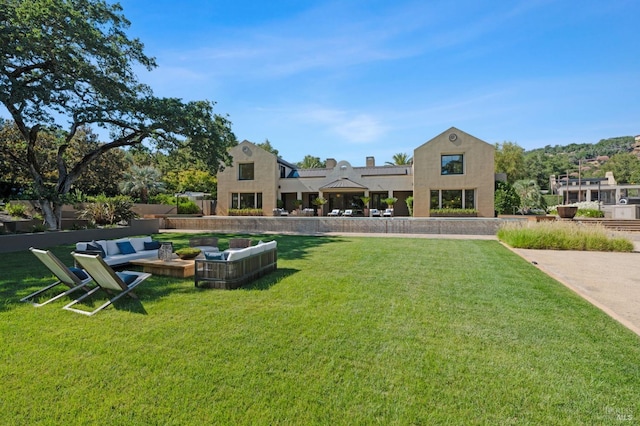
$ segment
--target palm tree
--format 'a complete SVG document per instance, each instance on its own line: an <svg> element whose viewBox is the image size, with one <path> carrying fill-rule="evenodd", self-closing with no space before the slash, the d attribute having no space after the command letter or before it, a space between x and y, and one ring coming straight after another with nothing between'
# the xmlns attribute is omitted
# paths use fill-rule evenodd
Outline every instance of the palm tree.
<svg viewBox="0 0 640 426"><path fill-rule="evenodd" d="M398 153L393 155L392 160L393 158L393 162L387 162L384 164L389 165L411 165L413 162L413 158L406 153Z"/></svg>
<svg viewBox="0 0 640 426"><path fill-rule="evenodd" d="M160 191L164 189L164 184L161 180L161 172L151 166L139 166L133 165L128 172L124 172L124 178L125 180L120 183L120 189L125 193L134 195L138 195L142 203L147 203L149 195Z"/></svg>
<svg viewBox="0 0 640 426"><path fill-rule="evenodd" d="M319 157L315 157L311 155L306 155L303 160L299 162L296 164L299 168L304 169L321 168L325 168L326 166L326 162L322 161L321 161Z"/></svg>

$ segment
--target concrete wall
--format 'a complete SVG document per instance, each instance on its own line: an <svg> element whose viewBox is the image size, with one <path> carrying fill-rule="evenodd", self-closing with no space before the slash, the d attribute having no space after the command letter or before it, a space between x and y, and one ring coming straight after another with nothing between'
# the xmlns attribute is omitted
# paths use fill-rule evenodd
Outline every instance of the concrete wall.
<svg viewBox="0 0 640 426"><path fill-rule="evenodd" d="M30 247L45 248L51 247L63 244L74 244L80 241L88 241L104 239L112 239L138 235L144 235L157 234L159 231L159 223L158 219L137 219L131 221L131 226L115 228L91 229L69 231L47 232L28 234L20 234L0 235L0 253L28 250Z"/></svg>
<svg viewBox="0 0 640 426"><path fill-rule="evenodd" d="M386 218L296 217L231 217L217 216L215 217L188 218L166 217L167 227L171 229L193 229L205 232L232 233L295 233L311 235L334 232L345 233L373 233L429 234L495 235L503 220L495 218Z"/></svg>

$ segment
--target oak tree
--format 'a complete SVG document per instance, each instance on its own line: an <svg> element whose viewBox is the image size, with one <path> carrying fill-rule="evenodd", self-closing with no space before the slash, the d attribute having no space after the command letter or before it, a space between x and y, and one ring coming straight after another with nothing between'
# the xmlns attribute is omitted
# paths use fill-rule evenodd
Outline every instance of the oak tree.
<svg viewBox="0 0 640 426"><path fill-rule="evenodd" d="M156 65L155 60L145 54L140 40L128 37L126 31L130 24L123 14L119 4L110 4L102 0L4 0L0 5L0 101L14 122L25 145L24 156L13 156L12 161L29 171L37 198L49 228L60 229L63 198L82 173L103 154L115 148L131 147L147 142L163 150L187 145L203 159L213 173L231 161L227 148L238 144L227 117L213 113L214 102L206 101L184 101L176 98L161 98L154 96L150 87L140 82L133 70L139 66L151 71ZM79 130L87 127L96 127L109 134L108 141L75 158L65 156L71 141ZM61 134L53 148L56 172L55 184L50 185L37 152L40 133L46 130ZM0 149L7 152L7 147L0 144Z"/></svg>

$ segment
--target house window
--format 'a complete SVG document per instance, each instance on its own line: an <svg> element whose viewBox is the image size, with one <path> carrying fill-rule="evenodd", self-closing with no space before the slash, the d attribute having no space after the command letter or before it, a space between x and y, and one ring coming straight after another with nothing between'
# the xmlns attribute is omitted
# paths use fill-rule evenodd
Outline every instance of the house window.
<svg viewBox="0 0 640 426"><path fill-rule="evenodd" d="M456 175L463 174L464 170L463 155L461 154L451 154L447 155L441 155L441 175Z"/></svg>
<svg viewBox="0 0 640 426"><path fill-rule="evenodd" d="M254 163L240 163L239 166L239 174L238 179L241 180L254 180Z"/></svg>
<svg viewBox="0 0 640 426"><path fill-rule="evenodd" d="M230 209L262 209L262 193L231 193L231 202Z"/></svg>
<svg viewBox="0 0 640 426"><path fill-rule="evenodd" d="M475 209L475 189L465 189L463 190L431 190L430 195L430 209L442 209L446 208L467 209Z"/></svg>

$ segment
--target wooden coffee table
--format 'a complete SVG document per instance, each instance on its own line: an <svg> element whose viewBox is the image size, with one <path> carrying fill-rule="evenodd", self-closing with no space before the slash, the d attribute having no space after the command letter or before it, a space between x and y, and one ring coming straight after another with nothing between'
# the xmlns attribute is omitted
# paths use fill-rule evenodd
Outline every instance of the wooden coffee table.
<svg viewBox="0 0 640 426"><path fill-rule="evenodd" d="M139 259L130 261L131 264L135 265L142 266L143 272L152 274L153 275L159 275L183 278L193 276L195 272L195 260L182 260L177 258L168 261L164 261L159 259Z"/></svg>

